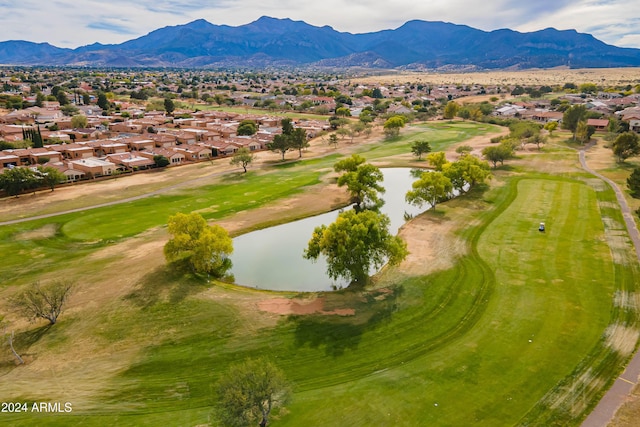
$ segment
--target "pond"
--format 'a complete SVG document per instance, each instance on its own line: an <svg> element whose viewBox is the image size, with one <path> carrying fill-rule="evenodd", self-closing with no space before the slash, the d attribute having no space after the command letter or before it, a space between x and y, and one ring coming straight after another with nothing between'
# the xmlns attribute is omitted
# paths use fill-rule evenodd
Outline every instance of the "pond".
<svg viewBox="0 0 640 427"><path fill-rule="evenodd" d="M321 256L315 263L302 257L315 227L323 224L328 225L336 220L341 210L337 210L323 214L245 234L233 239L234 251L232 257L234 274L236 283L245 286L271 290L285 291L328 291L345 286L349 283L332 280L326 273L326 263ZM405 195L415 180L409 168L387 168L382 170L384 177L383 186L386 190L382 198L386 201L380 211L390 217L390 230L394 235L404 223L406 214L414 216L423 212L430 206L426 204L421 208L406 204ZM352 209L350 206L343 209Z"/></svg>

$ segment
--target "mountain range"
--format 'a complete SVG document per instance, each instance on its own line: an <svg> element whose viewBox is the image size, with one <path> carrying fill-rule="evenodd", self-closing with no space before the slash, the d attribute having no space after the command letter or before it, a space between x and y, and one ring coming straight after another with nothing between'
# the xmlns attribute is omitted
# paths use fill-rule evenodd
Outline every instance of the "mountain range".
<svg viewBox="0 0 640 427"><path fill-rule="evenodd" d="M526 33L503 29L487 32L464 25L416 20L409 21L397 29L358 34L339 32L328 26L316 27L301 21L263 17L251 23L239 26L215 25L201 19L183 25L164 27L139 38L119 44L105 45L98 43L73 49L55 47L47 43L35 43L23 41L0 41L0 64L108 67L167 67L200 68L240 67L247 68L278 67L324 67L345 68L350 67L424 69L436 70L515 69L565 67L580 68L640 66L640 49L622 48L606 44L590 35L570 30L560 31L552 28Z"/></svg>

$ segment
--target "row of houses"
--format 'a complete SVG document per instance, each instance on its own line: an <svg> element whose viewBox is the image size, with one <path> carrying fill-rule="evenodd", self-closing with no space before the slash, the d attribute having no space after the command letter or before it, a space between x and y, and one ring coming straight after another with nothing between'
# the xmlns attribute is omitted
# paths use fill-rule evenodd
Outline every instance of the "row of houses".
<svg viewBox="0 0 640 427"><path fill-rule="evenodd" d="M276 134L283 132L280 127L281 119L276 117L258 117L229 113L213 112L198 114L191 118L177 119L168 126L161 126L165 119L157 118L153 121L154 133L147 133L147 126L153 120L148 118L144 123L134 120L118 123L127 126L126 132L95 129L71 129L42 134L45 141L57 143L46 143L43 148L12 149L0 151L0 173L6 168L39 165L53 166L63 172L69 181L111 175L117 171L134 171L156 167L155 157L160 156L165 157L171 166L231 155L243 147L253 151L265 150ZM329 127L328 123L316 121L300 121L294 126L304 128L310 138ZM237 129L240 121L249 118L259 125L258 132L250 136L238 136ZM22 139L24 126L14 125L0 125L0 137L13 134ZM106 138L99 138L107 133L112 136Z"/></svg>

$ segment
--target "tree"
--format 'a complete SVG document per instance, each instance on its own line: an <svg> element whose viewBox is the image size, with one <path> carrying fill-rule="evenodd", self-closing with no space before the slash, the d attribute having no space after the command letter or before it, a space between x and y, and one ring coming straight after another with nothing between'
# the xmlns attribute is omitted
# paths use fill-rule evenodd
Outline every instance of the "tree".
<svg viewBox="0 0 640 427"><path fill-rule="evenodd" d="M265 427L268 423L270 414L273 409L286 404L290 395L290 386L283 372L272 363L264 359L249 360L231 365L226 374L222 376L217 385L218 403L218 413L225 426L238 427L253 425L259 422L260 427Z"/></svg>
<svg viewBox="0 0 640 427"><path fill-rule="evenodd" d="M541 149L541 145L543 145L547 143L547 137L543 136L539 133L534 135L527 140L528 143L535 144L539 150Z"/></svg>
<svg viewBox="0 0 640 427"><path fill-rule="evenodd" d="M246 147L242 147L235 153L234 153L233 157L230 162L231 165L240 165L244 169L244 173L248 172L247 171L247 166L254 161L255 155Z"/></svg>
<svg viewBox="0 0 640 427"><path fill-rule="evenodd" d="M595 127L587 125L587 121L581 120L578 124L576 128L575 135L577 140L583 145L586 143L588 143L595 132Z"/></svg>
<svg viewBox="0 0 640 427"><path fill-rule="evenodd" d="M168 115L172 115L175 109L175 105L172 99L170 98L165 98L164 101L164 109Z"/></svg>
<svg viewBox="0 0 640 427"><path fill-rule="evenodd" d="M397 137L399 135L400 129L404 127L406 123L405 117L399 115L395 115L386 120L383 126L385 135L389 138Z"/></svg>
<svg viewBox="0 0 640 427"><path fill-rule="evenodd" d="M329 137L329 144L330 144L334 145L334 149L337 149L338 142L338 138L336 134L334 133L332 133Z"/></svg>
<svg viewBox="0 0 640 427"><path fill-rule="evenodd" d="M448 161L444 152L440 151L441 152L436 152L428 154L427 159L427 160L431 166L433 166L436 171L441 171L443 167Z"/></svg>
<svg viewBox="0 0 640 427"><path fill-rule="evenodd" d="M446 119L453 119L456 115L460 107L455 101L449 101L445 106L443 113L443 117Z"/></svg>
<svg viewBox="0 0 640 427"><path fill-rule="evenodd" d="M640 198L640 168L636 167L631 174L627 179L627 185L633 198Z"/></svg>
<svg viewBox="0 0 640 427"><path fill-rule="evenodd" d="M424 203L428 203L435 209L438 202L447 198L453 189L453 186L449 178L445 176L442 172L423 172L419 179L412 184L413 190L408 191L406 195L406 199L408 203L421 207Z"/></svg>
<svg viewBox="0 0 640 427"><path fill-rule="evenodd" d="M45 286L41 286L39 282L34 282L23 291L11 300L13 306L31 320L40 318L48 320L51 325L55 324L72 292L73 284L63 281L57 281Z"/></svg>
<svg viewBox="0 0 640 427"><path fill-rule="evenodd" d="M110 106L110 103L105 93L103 92L98 93L97 104L102 110L108 110Z"/></svg>
<svg viewBox="0 0 640 427"><path fill-rule="evenodd" d="M367 163L359 165L354 171L348 171L339 177L337 183L341 187L345 185L350 195L350 199L351 203L356 205L356 210L367 209L376 209L382 205L383 201L379 198L378 193L384 193L385 189L379 184L383 179L383 175L379 168Z"/></svg>
<svg viewBox="0 0 640 427"><path fill-rule="evenodd" d="M469 145L461 145L456 148L455 152L463 156L472 152L474 148Z"/></svg>
<svg viewBox="0 0 640 427"><path fill-rule="evenodd" d="M422 154L428 153L431 152L431 147L429 142L425 140L417 140L415 141L414 141L411 147L411 152L412 150L413 155L418 156L418 160L421 160Z"/></svg>
<svg viewBox="0 0 640 427"><path fill-rule="evenodd" d="M357 170L358 166L366 162L365 158L357 154L353 154L353 155L347 158L343 159L339 161L334 164L334 170L337 172L352 172Z"/></svg>
<svg viewBox="0 0 640 427"><path fill-rule="evenodd" d="M170 164L170 160L164 156L162 155L154 155L153 159L155 163L156 167L160 168L168 166Z"/></svg>
<svg viewBox="0 0 640 427"><path fill-rule="evenodd" d="M288 136L290 141L290 145L292 149L297 149L299 152L299 158L303 157L302 156L302 150L310 145L307 139L307 135L305 130L301 128L295 128Z"/></svg>
<svg viewBox="0 0 640 427"><path fill-rule="evenodd" d="M267 148L273 152L280 152L282 156L282 160L284 161L286 152L292 148L290 139L285 134L274 135L273 141L267 144Z"/></svg>
<svg viewBox="0 0 640 427"><path fill-rule="evenodd" d="M492 162L495 169L497 166L497 162L503 164L505 160L513 156L514 150L512 144L508 141L504 141L496 146L490 146L483 149L482 153L488 161Z"/></svg>
<svg viewBox="0 0 640 427"><path fill-rule="evenodd" d="M553 131L555 131L556 130L558 126L558 122L554 121L550 121L552 122L549 122L544 125L544 129L548 131L550 136L552 136Z"/></svg>
<svg viewBox="0 0 640 427"><path fill-rule="evenodd" d="M586 115L586 105L575 105L570 107L564 112L562 124L563 128L567 129L573 132L573 136L572 138L575 142L576 138L576 131L578 127L579 122L583 120Z"/></svg>
<svg viewBox="0 0 640 427"><path fill-rule="evenodd" d="M165 258L169 264L179 269L196 273L205 273L218 278L223 276L232 265L229 255L233 252L233 243L225 229L217 225L209 226L206 221L200 214L194 213L188 214L178 213L169 218L168 225L168 231L173 237L165 244L164 249Z"/></svg>
<svg viewBox="0 0 640 427"><path fill-rule="evenodd" d="M37 169L37 174L42 183L43 184L50 188L53 193L56 185L63 183L68 179L64 174L54 167L50 166L45 167L39 166Z"/></svg>
<svg viewBox="0 0 640 427"><path fill-rule="evenodd" d="M254 135L258 130L258 126L254 120L250 120L248 119L246 120L242 120L238 126L237 131L237 135L243 136L247 136Z"/></svg>
<svg viewBox="0 0 640 427"><path fill-rule="evenodd" d="M490 168L488 163L468 154L463 154L458 161L443 165L443 174L450 179L454 189L460 192L464 192L464 186L468 184L470 189L477 184L486 181L484 180L490 176Z"/></svg>
<svg viewBox="0 0 640 427"><path fill-rule="evenodd" d="M307 259L317 259L321 254L327 259L327 274L334 279L341 277L347 280L352 285L365 286L368 282L371 268L379 269L386 261L390 265L395 265L401 262L408 253L405 242L399 237L391 235L389 231L390 220L386 215L368 210L358 212L354 210L349 210L340 214L335 222L327 226L316 227L303 256Z"/></svg>
<svg viewBox="0 0 640 427"><path fill-rule="evenodd" d="M613 153L617 157L619 162L623 162L628 158L640 154L640 145L638 141L639 139L637 134L633 132L626 132L619 135L615 140L612 145Z"/></svg>
<svg viewBox="0 0 640 427"><path fill-rule="evenodd" d="M74 115L71 119L71 124L72 128L77 129L83 129L87 127L88 125L88 120L86 116L84 115Z"/></svg>
<svg viewBox="0 0 640 427"><path fill-rule="evenodd" d="M0 176L0 187L10 196L17 196L25 190L32 188L37 184L37 178L35 174L31 169L24 167L13 167L15 168L6 169Z"/></svg>

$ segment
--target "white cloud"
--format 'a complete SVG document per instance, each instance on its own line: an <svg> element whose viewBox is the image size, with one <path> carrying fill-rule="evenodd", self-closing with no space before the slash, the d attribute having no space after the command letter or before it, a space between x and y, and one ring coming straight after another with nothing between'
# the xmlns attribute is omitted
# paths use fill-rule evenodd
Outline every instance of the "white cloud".
<svg viewBox="0 0 640 427"><path fill-rule="evenodd" d="M0 18L0 40L19 39L40 42L47 41L59 47L73 47L94 43L119 43L141 36L163 26L184 24L193 20L203 18L214 24L239 25L248 23L264 15L299 20L318 26L329 25L339 31L358 33L395 28L410 20L443 21L466 25L488 31L501 28L509 28L521 31L534 31L549 27L587 32L608 43L640 48L638 25L640 9L636 7L637 0L539 0L532 2L517 0L494 0L480 4L475 0L433 0L426 2L411 0L197 0L176 1L170 0L111 0L107 2L96 0L58 0L47 2L28 0L9 2L0 0L3 12Z"/></svg>

